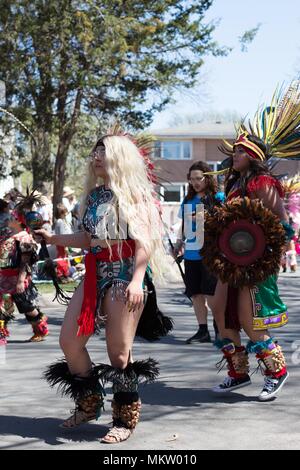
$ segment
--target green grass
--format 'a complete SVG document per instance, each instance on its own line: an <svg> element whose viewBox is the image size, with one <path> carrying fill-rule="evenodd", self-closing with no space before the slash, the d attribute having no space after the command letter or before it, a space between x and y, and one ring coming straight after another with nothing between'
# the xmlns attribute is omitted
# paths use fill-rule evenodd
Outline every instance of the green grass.
<svg viewBox="0 0 300 470"><path fill-rule="evenodd" d="M37 283L39 284L35 284L40 294L49 294L53 293L55 296L55 289L52 283ZM60 284L60 287L65 291L73 292L74 290L78 285L78 283L76 282L70 282L72 283L64 284Z"/></svg>

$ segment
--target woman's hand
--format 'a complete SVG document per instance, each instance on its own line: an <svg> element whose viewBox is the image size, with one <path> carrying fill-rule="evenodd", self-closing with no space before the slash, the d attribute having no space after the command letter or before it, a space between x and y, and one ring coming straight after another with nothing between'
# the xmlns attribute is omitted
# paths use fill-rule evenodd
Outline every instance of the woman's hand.
<svg viewBox="0 0 300 470"><path fill-rule="evenodd" d="M143 283L132 280L134 281L131 281L126 290L126 294L127 300L126 304L127 306L129 311L137 311L142 308L143 304L144 296L142 285L142 284Z"/></svg>
<svg viewBox="0 0 300 470"><path fill-rule="evenodd" d="M55 244L53 238L54 238L53 234L49 233L47 230L43 229L33 230L34 239L40 244L41 238L45 240L46 244Z"/></svg>
<svg viewBox="0 0 300 470"><path fill-rule="evenodd" d="M25 290L25 284L23 280L18 280L16 286L16 293L19 294L23 293Z"/></svg>
<svg viewBox="0 0 300 470"><path fill-rule="evenodd" d="M171 250L171 253L174 259L176 260L176 258L182 255L183 255L184 249L184 242L181 240L177 240L177 241L174 246L174 249Z"/></svg>

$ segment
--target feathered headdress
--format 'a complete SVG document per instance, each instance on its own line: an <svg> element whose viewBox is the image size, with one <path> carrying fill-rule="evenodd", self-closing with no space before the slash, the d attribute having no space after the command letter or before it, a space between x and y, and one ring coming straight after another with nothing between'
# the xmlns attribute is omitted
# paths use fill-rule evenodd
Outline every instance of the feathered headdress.
<svg viewBox="0 0 300 470"><path fill-rule="evenodd" d="M36 206L42 203L42 195L36 190L30 191L27 186L26 195L18 196L18 202L14 210L14 215L19 221L21 223L25 225L27 231L34 230L42 228L43 222L42 216L36 211ZM59 285L54 263L50 257L45 240L41 239L41 249L39 255L44 262L42 269L43 273L48 277L50 277L55 288L56 294L54 299L57 299L60 304L67 304L70 299L68 295L63 291Z"/></svg>
<svg viewBox="0 0 300 470"><path fill-rule="evenodd" d="M300 194L300 174L296 174L295 176L282 182L282 184L284 188L286 196L290 196L294 194Z"/></svg>
<svg viewBox="0 0 300 470"><path fill-rule="evenodd" d="M29 187L27 187L25 195L19 195L17 199L17 203L15 207L15 208L18 212L23 213L26 211L30 211L33 210L34 206L41 204L41 195L38 191L34 189L35 190L30 191Z"/></svg>
<svg viewBox="0 0 300 470"><path fill-rule="evenodd" d="M235 145L242 145L246 150L249 155L262 161L267 161L271 159L300 159L300 80L293 80L286 90L283 86L276 89L269 106L261 106L257 111L254 117L253 122L249 121L247 126L243 121L237 128L237 137L233 144L225 140L219 148L219 150L231 158ZM266 145L266 153L257 145L248 138L249 134L256 136ZM221 163L222 170L214 174L226 173L229 169L232 163L230 158Z"/></svg>

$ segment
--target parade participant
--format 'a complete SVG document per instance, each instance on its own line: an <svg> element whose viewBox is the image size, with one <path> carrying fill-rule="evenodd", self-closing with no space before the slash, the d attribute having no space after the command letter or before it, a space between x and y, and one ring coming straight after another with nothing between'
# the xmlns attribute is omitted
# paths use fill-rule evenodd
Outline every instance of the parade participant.
<svg viewBox="0 0 300 470"><path fill-rule="evenodd" d="M287 247L287 251L285 253L285 261L284 272L286 272L287 265L290 269L290 272L296 272L297 270L297 259L296 257L297 255L295 247L295 243L296 237L293 237L293 238L289 243Z"/></svg>
<svg viewBox="0 0 300 470"><path fill-rule="evenodd" d="M94 419L98 416L103 406L104 384L108 381L112 382L113 394L113 427L100 441L113 444L128 439L138 423L141 405L138 388L139 383L153 381L158 375L157 363L152 359L133 362L132 353L133 340L139 323L147 312L148 320L144 322L150 329L149 316L159 320L154 326L156 331L147 332L156 336L166 333L172 326L169 320L158 311L155 299L155 291L149 275L149 264L154 274L160 275L164 256L158 213L153 194L153 185L149 177L142 150L134 143L138 141L115 129L96 142L88 166L88 175L82 207L84 231L70 235L51 235L43 230L37 231L48 243L90 249L86 259L86 273L84 282L78 287L67 309L60 337L60 344L67 360L50 365L45 375L51 385L59 385L64 393L70 395L75 401L75 413L62 424L63 428L70 428ZM101 364L94 367L86 348L87 342L94 331L95 321L99 327L105 326L107 350L111 365Z"/></svg>
<svg viewBox="0 0 300 470"><path fill-rule="evenodd" d="M181 238L177 240L174 251L176 257L183 248L184 254L184 259L186 295L192 300L194 311L199 325L198 330L193 336L186 340L186 344L197 343L197 342L204 343L211 342L211 338L208 330L207 319L208 313L207 304L213 310L213 297L218 279L210 273L208 271L203 263L196 237L196 212L202 203L205 209L209 209L216 204L220 204L224 199L224 194L217 191L217 180L211 175L204 176L204 172L209 172L210 168L208 164L201 161L196 161L189 169L187 177L189 184L187 194L183 201L178 215L182 219ZM214 323L216 337L218 333L215 322Z"/></svg>
<svg viewBox="0 0 300 470"><path fill-rule="evenodd" d="M289 215L289 221L295 230L296 233L299 229L300 225L300 175L296 173L296 175L288 179L283 181L283 185L285 193L285 207ZM283 272L286 272L287 267L289 267L291 272L297 272L297 253L296 249L297 237L295 236L290 242L289 246L287 246L287 250L284 255L282 266L283 268Z"/></svg>
<svg viewBox="0 0 300 470"><path fill-rule="evenodd" d="M202 251L206 264L219 278L215 296L220 305L226 305L226 311L216 319L222 338L218 343L229 370L227 379L212 390L221 393L231 391L250 384L248 354L253 351L264 371L265 381L258 400L266 401L275 397L281 389L288 377L285 359L279 344L269 333L269 329L283 326L288 320L286 307L279 297L277 283L277 277L286 232L286 240L290 240L293 235L283 203L284 192L280 183L269 171L267 164L270 157L285 158L297 158L300 153L300 141L297 129L300 123L300 98L299 83L293 83L285 94L279 92L274 95L271 106L258 112L254 123L249 125L249 132L243 123L232 146L227 142L219 149L229 156L223 163L223 172L227 173L225 189L228 203L216 211L213 217L209 217L205 226L205 247ZM244 330L250 340L246 348L241 345L240 328Z"/></svg>
<svg viewBox="0 0 300 470"><path fill-rule="evenodd" d="M13 311L14 313L14 305L11 299L11 295L9 294L1 293L1 286L0 288L0 321L2 326L0 329L0 340L2 339L3 343L6 344L6 339L9 335L9 331L7 326L9 322L14 318ZM0 253L2 244L11 234L11 230L8 225L10 218L10 209L9 202L3 199L0 199ZM1 269L1 263L0 266Z"/></svg>
<svg viewBox="0 0 300 470"><path fill-rule="evenodd" d="M38 291L32 281L31 275L33 266L37 260L37 245L32 236L26 229L25 212L25 208L22 201L15 208L9 216L7 223L1 230L0 240L0 305L1 319L5 321L7 336L9 335L7 324L13 317L14 303L17 307L19 312L25 315L26 319L30 324L34 333L29 341L34 342L38 342L43 341L48 334L47 318L40 310L37 299L38 295Z"/></svg>

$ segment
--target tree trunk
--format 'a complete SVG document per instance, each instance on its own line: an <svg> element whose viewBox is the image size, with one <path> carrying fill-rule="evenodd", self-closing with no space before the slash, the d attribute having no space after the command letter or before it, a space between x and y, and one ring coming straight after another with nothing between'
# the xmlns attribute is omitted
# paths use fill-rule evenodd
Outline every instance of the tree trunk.
<svg viewBox="0 0 300 470"><path fill-rule="evenodd" d="M55 164L54 170L53 183L54 184L53 191L53 213L54 215L57 204L62 201L63 193L63 189L65 181L66 166L68 153L71 142L74 135L76 131L76 126L77 122L80 112L80 108L82 97L82 90L78 88L77 92L73 112L69 125L65 123L63 118L61 122L61 131L59 134L59 141ZM61 116L65 116L65 100L62 100L63 106L60 110Z"/></svg>
<svg viewBox="0 0 300 470"><path fill-rule="evenodd" d="M53 214L55 213L55 209L58 203L62 201L63 194L63 190L65 179L66 165L69 146L67 136L63 135L59 141L54 170L53 185Z"/></svg>
<svg viewBox="0 0 300 470"><path fill-rule="evenodd" d="M33 188L37 189L42 187L45 181L51 181L52 177L51 151L50 144L50 138L49 133L42 130L43 129L38 129L36 133L36 144L32 145L32 156L31 163L32 167L33 183Z"/></svg>

